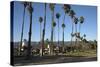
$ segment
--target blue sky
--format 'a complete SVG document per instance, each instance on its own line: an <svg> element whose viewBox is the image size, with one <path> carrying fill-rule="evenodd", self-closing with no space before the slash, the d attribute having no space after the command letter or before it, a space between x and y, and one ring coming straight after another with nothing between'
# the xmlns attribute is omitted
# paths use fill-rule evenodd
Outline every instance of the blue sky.
<svg viewBox="0 0 100 67"><path fill-rule="evenodd" d="M97 7L95 6L91 6L75 5L71 5L71 7L75 12L77 17L84 16L85 20L83 24L82 23L81 31L81 35L86 34L87 41L88 40L94 40L96 39L97 41ZM38 21L40 16L44 17L44 3L33 3L32 5L34 9L34 11L32 15L33 16L32 21L33 25L32 23L32 41L39 41L40 39L40 30L39 21ZM24 8L22 7L24 7L22 3L21 5L21 2L15 2L14 5L14 27L13 31L14 35L13 34L14 38L14 41L20 41L22 24L23 18L23 12ZM46 23L46 32L45 39L47 39L47 37L50 41L51 32L50 34L51 28L51 12L49 8L49 4L47 4L47 9L46 13L47 13L46 19L47 17L46 21L47 25ZM70 41L71 39L70 32L71 34L71 25L72 27L71 22L72 24L71 18L67 15L66 14L65 23L66 26L65 31L65 41ZM59 38L61 42L62 38L62 30L61 25L63 21L64 14L64 10L62 9L63 5L64 4L59 4L55 5L55 15L58 11L61 15L59 23L60 21L60 31L59 31L60 33ZM26 8L25 18L24 33L23 39L27 39L28 40L29 24L30 20L29 22L29 14ZM58 34L57 36L58 32L57 34L58 30L57 32L58 27L56 25L54 33L54 40L57 41L58 39ZM56 16L54 19L57 24L57 21Z"/></svg>

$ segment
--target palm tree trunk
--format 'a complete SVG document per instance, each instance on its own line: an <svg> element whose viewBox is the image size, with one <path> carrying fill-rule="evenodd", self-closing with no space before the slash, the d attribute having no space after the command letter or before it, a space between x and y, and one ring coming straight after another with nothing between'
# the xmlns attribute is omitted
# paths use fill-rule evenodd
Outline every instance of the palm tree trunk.
<svg viewBox="0 0 100 67"><path fill-rule="evenodd" d="M55 43L56 39L55 32L55 28L53 26L53 40Z"/></svg>
<svg viewBox="0 0 100 67"><path fill-rule="evenodd" d="M31 40L32 28L32 13L30 13L30 22L29 31L29 35L28 44L27 57L28 58L30 59L31 53Z"/></svg>
<svg viewBox="0 0 100 67"><path fill-rule="evenodd" d="M53 29L52 27L51 34L51 55L53 55Z"/></svg>
<svg viewBox="0 0 100 67"><path fill-rule="evenodd" d="M71 51L73 51L73 35L72 37L74 29L73 25L74 27L73 18L71 18L72 22L72 27L71 38Z"/></svg>
<svg viewBox="0 0 100 67"><path fill-rule="evenodd" d="M63 47L62 51L64 52L64 27L63 30L63 46L61 47ZM65 19L66 13L65 13L63 21L63 25L65 21Z"/></svg>
<svg viewBox="0 0 100 67"><path fill-rule="evenodd" d="M63 46L61 47L63 47L62 51L64 52L64 27L63 30Z"/></svg>
<svg viewBox="0 0 100 67"><path fill-rule="evenodd" d="M58 20L58 46L59 44L59 18Z"/></svg>
<svg viewBox="0 0 100 67"><path fill-rule="evenodd" d="M81 22L79 25L79 32L81 32Z"/></svg>
<svg viewBox="0 0 100 67"><path fill-rule="evenodd" d="M75 24L75 34L76 32L75 39L75 44L77 47L77 24Z"/></svg>
<svg viewBox="0 0 100 67"><path fill-rule="evenodd" d="M52 25L54 21L54 11L52 11L52 19L51 30L51 55L53 55L53 31L54 33L53 25Z"/></svg>
<svg viewBox="0 0 100 67"><path fill-rule="evenodd" d="M43 55L44 43L45 33L46 21L46 2L45 4L45 5L44 11L45 10L44 14L45 12L44 17L44 22L43 33L42 31L43 35L42 33L42 38L41 49L42 49L41 52L42 50L41 55L42 57Z"/></svg>
<svg viewBox="0 0 100 67"><path fill-rule="evenodd" d="M40 43L41 41L41 36L42 24L40 22Z"/></svg>
<svg viewBox="0 0 100 67"><path fill-rule="evenodd" d="M79 32L81 36L81 22L79 25ZM84 41L80 40L82 47L83 50L83 42Z"/></svg>
<svg viewBox="0 0 100 67"><path fill-rule="evenodd" d="M52 26L51 35L51 55L53 55L53 28Z"/></svg>
<svg viewBox="0 0 100 67"><path fill-rule="evenodd" d="M40 22L40 46L41 44L41 27L42 27ZM42 52L42 51L41 47L40 50L40 56Z"/></svg>
<svg viewBox="0 0 100 67"><path fill-rule="evenodd" d="M21 37L19 50L19 55L21 55L21 51L22 45L23 36L24 24L25 12L25 8L24 6L23 18L22 28Z"/></svg>
<svg viewBox="0 0 100 67"><path fill-rule="evenodd" d="M79 34L80 32L79 37L81 34L81 22L79 25ZM81 41L81 40L80 39L80 41Z"/></svg>

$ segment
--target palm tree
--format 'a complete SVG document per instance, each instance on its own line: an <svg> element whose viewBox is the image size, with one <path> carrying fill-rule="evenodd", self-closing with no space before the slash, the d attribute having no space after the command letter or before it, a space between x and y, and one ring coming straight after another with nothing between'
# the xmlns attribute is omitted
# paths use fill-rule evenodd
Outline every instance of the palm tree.
<svg viewBox="0 0 100 67"><path fill-rule="evenodd" d="M63 38L62 39L63 43L62 46L63 44L62 49L63 47L62 51L64 52L64 30L65 26L64 22L62 23L63 35L62 33Z"/></svg>
<svg viewBox="0 0 100 67"><path fill-rule="evenodd" d="M74 17L75 29L75 39L76 41L75 41L77 45L77 35L78 37L77 33L78 34L77 32L77 28L78 18L76 17Z"/></svg>
<svg viewBox="0 0 100 67"><path fill-rule="evenodd" d="M60 14L58 13L56 13L56 17L58 21L58 46L59 44L59 22Z"/></svg>
<svg viewBox="0 0 100 67"><path fill-rule="evenodd" d="M41 56L43 56L43 47L44 43L45 33L46 21L46 3L43 5L45 6L44 9L45 13L44 11L44 25L42 35L42 40L41 47L42 51L41 49L42 53L41 51Z"/></svg>
<svg viewBox="0 0 100 67"><path fill-rule="evenodd" d="M42 17L39 17L40 27L40 45L41 43L41 34L42 24L41 26L43 19ZM41 48L40 53L41 55L42 50Z"/></svg>
<svg viewBox="0 0 100 67"><path fill-rule="evenodd" d="M24 6L23 17L22 28L21 37L19 50L19 56L21 53L22 44L23 36L24 24L25 13L25 9L27 6L27 2L22 2L22 3Z"/></svg>
<svg viewBox="0 0 100 67"><path fill-rule="evenodd" d="M85 23L84 22L84 17L82 15L79 20L80 22L79 28L79 32L81 32L81 24Z"/></svg>
<svg viewBox="0 0 100 67"><path fill-rule="evenodd" d="M79 37L81 33L81 25L82 25L84 21L84 17L82 15L79 19L80 24L79 25ZM81 41L83 41L82 44L83 46L84 42L84 34L83 37L82 36Z"/></svg>
<svg viewBox="0 0 100 67"><path fill-rule="evenodd" d="M64 30L65 26L64 21L65 23L65 18L66 14L68 14L70 12L71 6L67 4L65 4L63 6L64 12L65 14L64 15L63 24L62 22L63 34L63 53L64 51Z"/></svg>
<svg viewBox="0 0 100 67"><path fill-rule="evenodd" d="M51 30L51 55L53 55L53 33L54 29L53 31L53 25L52 25L54 21L54 12L55 4L51 3L50 5L49 3L49 7L52 13L52 15L51 13L52 17Z"/></svg>
<svg viewBox="0 0 100 67"><path fill-rule="evenodd" d="M73 29L74 23L73 19L75 15L75 12L72 10L70 10L69 15L71 17L72 23L72 27L71 38L71 43L72 45L73 36L74 38Z"/></svg>
<svg viewBox="0 0 100 67"><path fill-rule="evenodd" d="M41 43L41 34L42 24L43 18L41 17L39 17L40 27L40 45ZM40 49L40 55L42 53L42 49Z"/></svg>
<svg viewBox="0 0 100 67"><path fill-rule="evenodd" d="M63 44L62 42L62 50L64 53L64 33L65 23L64 25L65 19L66 13L65 13L62 25L63 32L62 33L62 38L63 36L62 40Z"/></svg>
<svg viewBox="0 0 100 67"><path fill-rule="evenodd" d="M32 17L33 9L31 1L30 3L29 1L28 8L30 19L30 23L29 30L29 34L28 47L27 54L27 58L30 59L31 53L31 40L32 28Z"/></svg>

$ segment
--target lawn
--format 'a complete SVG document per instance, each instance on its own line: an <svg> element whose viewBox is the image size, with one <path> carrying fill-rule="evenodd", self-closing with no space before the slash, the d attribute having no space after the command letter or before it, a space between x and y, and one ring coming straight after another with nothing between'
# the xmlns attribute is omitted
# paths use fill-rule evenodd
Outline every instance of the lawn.
<svg viewBox="0 0 100 67"><path fill-rule="evenodd" d="M67 56L78 56L91 57L97 57L97 51L95 50L87 50L83 51L79 51L69 52L66 53Z"/></svg>

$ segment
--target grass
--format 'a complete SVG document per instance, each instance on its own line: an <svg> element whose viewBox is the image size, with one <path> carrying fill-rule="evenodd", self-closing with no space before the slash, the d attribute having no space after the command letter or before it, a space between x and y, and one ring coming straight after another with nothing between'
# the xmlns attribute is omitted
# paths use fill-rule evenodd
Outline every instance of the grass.
<svg viewBox="0 0 100 67"><path fill-rule="evenodd" d="M84 50L86 51L81 51L69 52L66 53L66 56L78 56L91 57L97 57L97 53L96 50Z"/></svg>

